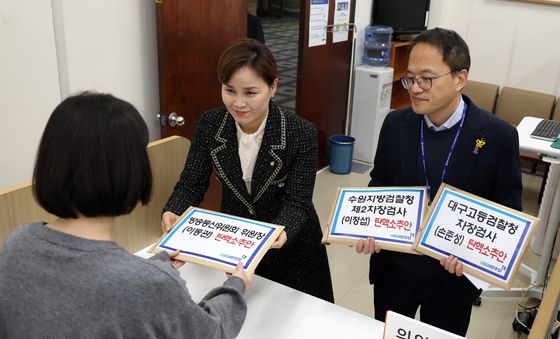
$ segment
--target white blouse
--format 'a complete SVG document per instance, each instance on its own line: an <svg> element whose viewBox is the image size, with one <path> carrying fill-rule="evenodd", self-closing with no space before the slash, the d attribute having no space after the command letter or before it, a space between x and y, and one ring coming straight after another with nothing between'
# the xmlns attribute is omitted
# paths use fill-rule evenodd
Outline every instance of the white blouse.
<svg viewBox="0 0 560 339"><path fill-rule="evenodd" d="M260 125L256 132L251 134L248 134L243 131L240 125L236 121L237 137L239 148L239 154L243 176L249 195L251 192L251 187L252 177L257 157L262 141L264 134L264 130L268 116L268 114Z"/></svg>

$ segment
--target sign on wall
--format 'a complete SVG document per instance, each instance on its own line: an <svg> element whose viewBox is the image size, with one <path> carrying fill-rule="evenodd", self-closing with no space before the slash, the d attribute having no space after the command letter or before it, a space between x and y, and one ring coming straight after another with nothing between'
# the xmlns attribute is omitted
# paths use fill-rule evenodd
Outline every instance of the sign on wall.
<svg viewBox="0 0 560 339"><path fill-rule="evenodd" d="M180 250L177 259L195 263L225 271L230 273L235 271L237 263L241 261L246 271L253 272L264 255L283 230L283 226L275 225L202 209L191 207L184 213L173 227L171 231L163 235L159 242L152 247L149 252L155 252Z"/></svg>
<svg viewBox="0 0 560 339"><path fill-rule="evenodd" d="M327 28L329 12L329 0L311 0L310 8L309 27L309 36L308 47L312 47L316 46L325 45L327 40Z"/></svg>
<svg viewBox="0 0 560 339"><path fill-rule="evenodd" d="M328 228L323 240L326 243L334 242L354 244L360 239L374 237L376 242L384 249L410 253L417 253L412 250L416 233L420 229L427 203L426 191L425 187L369 187L367 188L339 188L335 202L332 210Z"/></svg>
<svg viewBox="0 0 560 339"><path fill-rule="evenodd" d="M348 40L348 33L350 20L350 16L351 0L335 0L335 11L332 31L333 33L333 43L341 42Z"/></svg>
<svg viewBox="0 0 560 339"><path fill-rule="evenodd" d="M427 219L417 237L415 250L422 253L438 259L452 255L456 257L463 263L464 271L505 289L509 289L515 275L523 258L524 253L539 219L460 190L446 184L442 184L430 208Z"/></svg>

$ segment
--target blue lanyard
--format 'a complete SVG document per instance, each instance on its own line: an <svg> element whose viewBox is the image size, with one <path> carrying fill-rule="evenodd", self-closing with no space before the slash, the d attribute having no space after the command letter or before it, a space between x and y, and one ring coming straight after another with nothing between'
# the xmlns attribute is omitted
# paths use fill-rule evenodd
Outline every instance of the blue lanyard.
<svg viewBox="0 0 560 339"><path fill-rule="evenodd" d="M423 166L429 201L431 201L433 198L430 185L428 180L426 166L425 161L424 138L424 118L421 114L420 119L420 132L421 154L422 162ZM444 165L441 177L440 183L444 183L443 182L449 163L450 159L456 145L459 136L462 130L465 118L467 107L466 103L465 103L459 127L457 131L453 142L449 150L447 158Z"/></svg>

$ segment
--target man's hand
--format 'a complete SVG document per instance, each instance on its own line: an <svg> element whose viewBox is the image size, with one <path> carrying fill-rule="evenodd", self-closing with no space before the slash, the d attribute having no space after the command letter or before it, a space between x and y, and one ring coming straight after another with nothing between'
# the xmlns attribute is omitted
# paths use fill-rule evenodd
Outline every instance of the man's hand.
<svg viewBox="0 0 560 339"><path fill-rule="evenodd" d="M360 239L356 245L355 249L357 253L370 254L374 253L378 253L382 250L381 249L380 245L375 242L374 238L370 237L371 238L364 239Z"/></svg>
<svg viewBox="0 0 560 339"><path fill-rule="evenodd" d="M441 266L450 273L455 275L459 277L463 275L463 264L455 257L451 255L449 256L441 259L440 262Z"/></svg>

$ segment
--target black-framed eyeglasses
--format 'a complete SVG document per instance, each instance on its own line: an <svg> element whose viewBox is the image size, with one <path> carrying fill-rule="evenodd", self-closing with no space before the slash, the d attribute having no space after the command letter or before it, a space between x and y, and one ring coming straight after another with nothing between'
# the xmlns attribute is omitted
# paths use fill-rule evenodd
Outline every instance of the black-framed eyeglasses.
<svg viewBox="0 0 560 339"><path fill-rule="evenodd" d="M415 84L413 83L417 83L419 87L423 90L427 90L431 89L433 80L437 79L449 74L453 73L455 71L451 71L449 72L438 76L432 77L409 77L405 76L400 78L402 86L407 90L411 88Z"/></svg>

